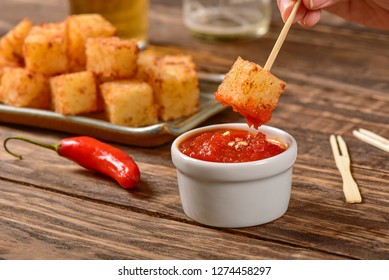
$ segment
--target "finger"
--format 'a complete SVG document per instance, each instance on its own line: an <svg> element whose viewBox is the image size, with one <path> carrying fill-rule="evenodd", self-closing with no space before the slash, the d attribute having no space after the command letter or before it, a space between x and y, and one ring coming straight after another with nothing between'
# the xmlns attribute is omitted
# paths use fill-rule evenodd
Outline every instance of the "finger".
<svg viewBox="0 0 389 280"><path fill-rule="evenodd" d="M304 17L298 23L304 27L311 27L315 25L320 21L321 15L321 11L320 9L318 10L313 10L315 11L308 10Z"/></svg>
<svg viewBox="0 0 389 280"><path fill-rule="evenodd" d="M313 10L321 9L326 7L331 6L340 2L344 2L349 0L303 0L305 5L310 9Z"/></svg>
<svg viewBox="0 0 389 280"><path fill-rule="evenodd" d="M280 12L281 16L283 21L286 22L290 14L291 13L296 2L297 1L291 0L278 0L277 2ZM295 16L293 23L295 23L299 21L305 16L307 9L304 5L300 5L300 6Z"/></svg>

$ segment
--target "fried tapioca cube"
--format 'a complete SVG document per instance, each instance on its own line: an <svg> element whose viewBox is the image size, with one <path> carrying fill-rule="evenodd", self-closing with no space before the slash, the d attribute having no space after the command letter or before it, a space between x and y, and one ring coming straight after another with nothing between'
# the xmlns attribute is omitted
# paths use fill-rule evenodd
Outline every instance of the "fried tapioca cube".
<svg viewBox="0 0 389 280"><path fill-rule="evenodd" d="M75 115L85 113L96 112L99 108L99 102L97 88L97 83L94 74L88 70L79 72L64 74L56 76L50 78L50 83L53 108L55 112L65 115Z"/></svg>
<svg viewBox="0 0 389 280"><path fill-rule="evenodd" d="M41 73L45 75L50 76L66 73L68 69L68 62L66 46L65 29L64 23L50 23L33 26L24 41L23 48L25 62L26 68L34 72Z"/></svg>
<svg viewBox="0 0 389 280"><path fill-rule="evenodd" d="M123 79L131 79L136 75L137 69L137 64L138 56L140 51L136 42L137 41L121 39L117 37L101 37L97 38L88 38L86 42L86 69L95 73L102 82Z"/></svg>
<svg viewBox="0 0 389 280"><path fill-rule="evenodd" d="M0 39L0 55L6 59L6 60L18 63L24 63L23 53L23 49L22 48L26 37L32 27L32 23L29 19L25 18Z"/></svg>
<svg viewBox="0 0 389 280"><path fill-rule="evenodd" d="M2 102L7 105L18 107L27 107L45 109L50 109L51 100L49 82L48 78L42 74L33 72L25 68L15 67L8 67L4 69L1 81L0 89L2 97Z"/></svg>
<svg viewBox="0 0 389 280"><path fill-rule="evenodd" d="M99 14L80 14L68 16L65 22L65 26L67 39L67 44L69 60L69 67L70 71L78 71L85 70L86 66L86 62L85 45L88 38L104 37L108 37L113 36L116 32L116 28L109 22Z"/></svg>
<svg viewBox="0 0 389 280"><path fill-rule="evenodd" d="M147 80L153 88L156 102L159 106L159 118L165 121L171 120L191 115L197 111L199 106L199 84L195 65L191 57L186 55L167 55L160 57L156 57L153 63L147 68L145 70Z"/></svg>
<svg viewBox="0 0 389 280"><path fill-rule="evenodd" d="M155 124L158 120L157 115L157 107L154 101L153 91L150 85L145 82L137 80L122 80L118 81L106 82L100 85L102 95L104 100L106 113L109 121L114 124L132 127L138 127Z"/></svg>
<svg viewBox="0 0 389 280"><path fill-rule="evenodd" d="M223 81L220 85L215 93L216 100L221 101L223 105L232 107L236 111L246 118L248 124L257 128L271 119L272 112L278 104L278 100L286 85L286 83L265 70L257 64L238 57Z"/></svg>

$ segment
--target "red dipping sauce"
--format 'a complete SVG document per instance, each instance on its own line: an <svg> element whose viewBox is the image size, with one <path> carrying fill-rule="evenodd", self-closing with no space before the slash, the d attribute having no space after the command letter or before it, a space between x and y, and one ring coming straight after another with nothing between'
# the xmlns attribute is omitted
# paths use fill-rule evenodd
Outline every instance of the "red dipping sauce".
<svg viewBox="0 0 389 280"><path fill-rule="evenodd" d="M286 150L286 145L280 142L274 141L269 141L264 134L259 132L255 134L245 130L229 129L215 129L207 132L203 132L190 137L181 142L178 148L183 154L196 159L212 162L231 163L247 162L259 160L271 157L279 154Z"/></svg>

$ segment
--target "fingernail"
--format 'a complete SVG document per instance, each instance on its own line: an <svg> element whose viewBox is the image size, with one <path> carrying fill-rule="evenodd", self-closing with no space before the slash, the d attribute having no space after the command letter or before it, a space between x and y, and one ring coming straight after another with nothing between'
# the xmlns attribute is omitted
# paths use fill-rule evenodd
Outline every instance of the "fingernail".
<svg viewBox="0 0 389 280"><path fill-rule="evenodd" d="M308 8L312 9L316 9L320 8L325 4L330 1L328 0L310 0L310 7Z"/></svg>

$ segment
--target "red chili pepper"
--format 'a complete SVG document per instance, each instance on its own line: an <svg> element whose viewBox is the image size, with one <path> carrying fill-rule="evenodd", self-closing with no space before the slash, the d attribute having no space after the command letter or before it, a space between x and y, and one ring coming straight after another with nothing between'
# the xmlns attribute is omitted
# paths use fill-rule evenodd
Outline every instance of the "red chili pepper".
<svg viewBox="0 0 389 280"><path fill-rule="evenodd" d="M85 136L68 138L62 139L58 144L48 144L35 141L25 138L16 136L5 139L4 143L4 147L7 152L21 159L22 156L9 151L6 144L9 140L14 139L21 140L43 147L56 151L58 155L74 161L84 168L102 173L114 179L124 188L133 188L140 180L140 172L138 166L130 156L126 153L117 148L90 137Z"/></svg>

